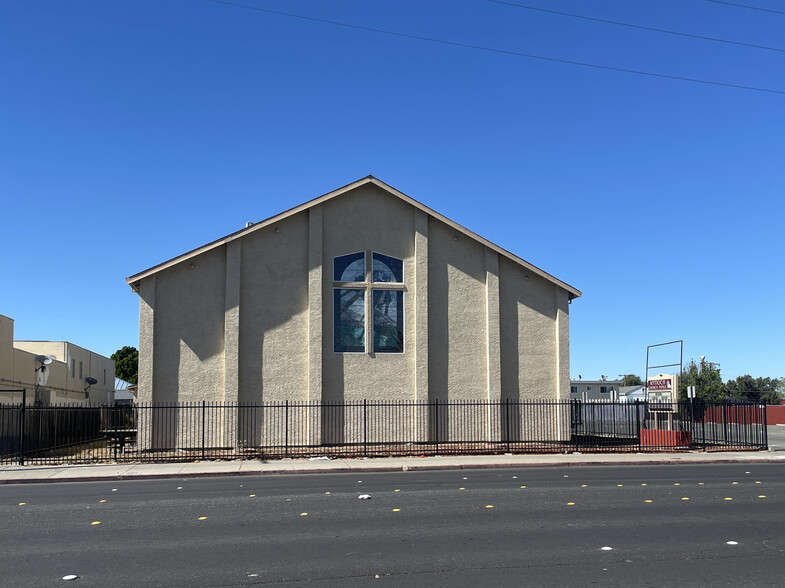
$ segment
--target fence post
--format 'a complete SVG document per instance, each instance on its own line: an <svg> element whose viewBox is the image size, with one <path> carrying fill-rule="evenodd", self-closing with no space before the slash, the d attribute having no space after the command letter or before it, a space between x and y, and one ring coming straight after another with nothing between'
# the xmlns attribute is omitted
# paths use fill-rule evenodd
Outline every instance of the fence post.
<svg viewBox="0 0 785 588"><path fill-rule="evenodd" d="M510 399L506 397L505 404L505 431L507 452L510 453L510 426L509 411Z"/></svg>
<svg viewBox="0 0 785 588"><path fill-rule="evenodd" d="M288 399L285 402L285 457L289 455L288 451L289 441L289 421L288 417L289 409L289 404Z"/></svg>
<svg viewBox="0 0 785 588"><path fill-rule="evenodd" d="M438 399L434 399L435 429L435 452L437 456L439 452L439 409L438 411L439 406Z"/></svg>
<svg viewBox="0 0 785 588"><path fill-rule="evenodd" d="M25 427L26 419L25 415L26 399L26 389L23 389L22 402L20 409L19 438L19 463L21 466L25 466L24 459L24 449Z"/></svg>
<svg viewBox="0 0 785 588"><path fill-rule="evenodd" d="M580 449L579 442L579 434L578 425L582 423L582 408L581 401L577 399L570 399L570 410L571 428L575 447L574 451L578 453ZM557 410L561 407L557 406Z"/></svg>
<svg viewBox="0 0 785 588"><path fill-rule="evenodd" d="M702 422L702 435L703 449L704 453L707 452L706 431L706 419L707 407L704 399L701 404Z"/></svg>
<svg viewBox="0 0 785 588"><path fill-rule="evenodd" d="M763 443L763 449L768 449L767 413L767 407L766 403L761 405L762 411L762 421Z"/></svg>
<svg viewBox="0 0 785 588"><path fill-rule="evenodd" d="M206 401L204 400L202 401L201 422L201 453L202 459L205 459L205 436L206 414Z"/></svg>
<svg viewBox="0 0 785 588"><path fill-rule="evenodd" d="M640 400L636 398L635 403L636 425L636 434L638 442L638 452L640 452L642 448L641 445L641 434L640 411Z"/></svg>
<svg viewBox="0 0 785 588"><path fill-rule="evenodd" d="M363 453L364 457L367 457L367 399L363 399L363 404Z"/></svg>
<svg viewBox="0 0 785 588"><path fill-rule="evenodd" d="M113 458L115 462L117 462L118 448L123 439L121 429L123 427L120 418L119 406L116 403L112 408L114 413L109 423L110 434L109 432L110 443L113 439L112 434L117 435L117 439L115 443L113 443Z"/></svg>

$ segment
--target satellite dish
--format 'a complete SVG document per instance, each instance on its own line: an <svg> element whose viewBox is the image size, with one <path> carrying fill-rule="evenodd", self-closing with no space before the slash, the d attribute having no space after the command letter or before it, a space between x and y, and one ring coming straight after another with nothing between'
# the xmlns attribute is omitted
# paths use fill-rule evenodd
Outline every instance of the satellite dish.
<svg viewBox="0 0 785 588"><path fill-rule="evenodd" d="M39 355L36 356L36 361L37 361L43 365L47 365L51 364L53 360L53 356Z"/></svg>
<svg viewBox="0 0 785 588"><path fill-rule="evenodd" d="M86 383L90 385L90 386L95 385L98 383L97 379L96 379L92 377L89 377L85 378Z"/></svg>

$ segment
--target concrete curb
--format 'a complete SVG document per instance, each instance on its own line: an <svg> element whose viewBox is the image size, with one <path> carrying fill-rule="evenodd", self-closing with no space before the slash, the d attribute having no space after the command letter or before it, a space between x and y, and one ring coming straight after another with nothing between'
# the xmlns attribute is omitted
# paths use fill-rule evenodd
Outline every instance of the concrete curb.
<svg viewBox="0 0 785 588"><path fill-rule="evenodd" d="M612 460L603 459L587 461L572 460L545 462L528 462L425 464L383 465L360 466L344 465L326 468L305 468L301 469L281 468L239 471L238 470L146 473L128 474L121 473L104 475L58 476L19 478L3 478L0 471L0 485L14 484L63 483L162 479L183 479L209 477L287 475L399 472L488 469L504 469L576 467L619 466L697 465L722 464L751 464L784 463L782 458L731 457L686 459L674 457L651 460L644 459Z"/></svg>

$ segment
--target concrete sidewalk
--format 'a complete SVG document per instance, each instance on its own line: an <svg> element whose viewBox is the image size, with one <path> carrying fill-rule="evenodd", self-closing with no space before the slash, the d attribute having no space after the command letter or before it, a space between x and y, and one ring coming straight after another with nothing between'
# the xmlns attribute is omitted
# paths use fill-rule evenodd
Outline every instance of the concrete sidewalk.
<svg viewBox="0 0 785 588"><path fill-rule="evenodd" d="M528 455L488 455L372 458L360 459L287 459L272 461L216 461L173 463L163 463L30 466L6 465L0 467L0 484L171 478L187 478L209 476L371 472L414 471L420 470L543 467L566 467L600 465L716 464L721 463L785 463L785 454L770 451L748 452L694 452L679 453L655 453L617 454L587 453Z"/></svg>

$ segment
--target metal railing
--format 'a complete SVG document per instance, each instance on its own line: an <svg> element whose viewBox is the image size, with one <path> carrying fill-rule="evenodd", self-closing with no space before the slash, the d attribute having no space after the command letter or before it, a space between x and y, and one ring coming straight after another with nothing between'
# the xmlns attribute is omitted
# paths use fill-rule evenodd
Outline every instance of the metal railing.
<svg viewBox="0 0 785 588"><path fill-rule="evenodd" d="M287 457L375 456L492 453L527 453L676 450L691 449L767 449L765 406L740 402L667 404L564 401L466 401L394 402L365 400L357 402L178 403L104 407L0 405L0 462L64 463L182 461L205 459L273 459Z"/></svg>

